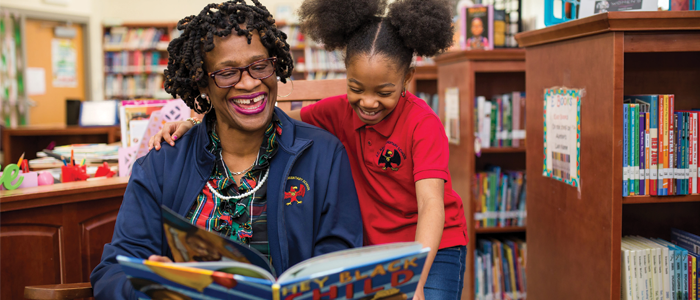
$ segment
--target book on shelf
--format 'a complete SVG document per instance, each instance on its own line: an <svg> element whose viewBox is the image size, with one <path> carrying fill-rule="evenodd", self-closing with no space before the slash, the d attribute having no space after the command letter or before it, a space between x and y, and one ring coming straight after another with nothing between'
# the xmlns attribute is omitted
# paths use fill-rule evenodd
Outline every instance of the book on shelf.
<svg viewBox="0 0 700 300"><path fill-rule="evenodd" d="M417 92L416 95L419 99L420 98L426 102L437 115L438 113L439 99L439 95L437 94L432 94L421 92Z"/></svg>
<svg viewBox="0 0 700 300"><path fill-rule="evenodd" d="M623 108L623 197L636 195L651 196L683 195L698 194L698 127L700 120L698 114L700 110L677 110L674 106L675 95L631 95L625 97Z"/></svg>
<svg viewBox="0 0 700 300"><path fill-rule="evenodd" d="M496 96L490 101L483 96L476 97L474 105L474 117L475 135L481 149L493 147L520 147L524 146L525 134L525 93L519 92L510 93Z"/></svg>
<svg viewBox="0 0 700 300"><path fill-rule="evenodd" d="M112 27L104 34L104 49L108 51L125 49L126 50L149 50L156 49L162 51L166 51L172 35L179 35L178 33L172 34L178 31L176 29L169 33L166 29L153 27L149 28Z"/></svg>
<svg viewBox="0 0 700 300"><path fill-rule="evenodd" d="M160 52L153 52L137 50L135 51L128 51L113 52L105 52L105 59L104 64L106 73L157 73L162 75L167 66L167 57L163 56Z"/></svg>
<svg viewBox="0 0 700 300"><path fill-rule="evenodd" d="M475 299L480 300L508 299L513 300L522 299L526 299L527 294L526 283L526 257L527 249L525 241L515 238L509 238L505 239L481 239L477 240L476 252L474 256L474 260Z"/></svg>
<svg viewBox="0 0 700 300"><path fill-rule="evenodd" d="M136 75L110 74L105 77L105 97L108 99L136 99L140 98L163 99L172 99L171 95L165 92L163 84L163 75L159 74L140 74Z"/></svg>
<svg viewBox="0 0 700 300"><path fill-rule="evenodd" d="M155 298L156 294L167 297L188 297L192 299L315 299L343 297L347 299L407 299L412 297L419 280L429 249L416 242L395 243L344 250L315 257L297 264L281 274L277 274L265 257L254 249L213 232L207 231L192 224L166 207L162 208L162 218L168 244L173 255L174 263L163 263L119 255L117 259L140 297Z"/></svg>
<svg viewBox="0 0 700 300"><path fill-rule="evenodd" d="M671 233L671 242L656 238L646 238L638 236L627 236L622 239L621 250L621 291L623 300L649 299L676 300L696 299L700 296L698 288L699 284L697 275L700 266L698 262L700 247L700 238L696 235L674 228Z"/></svg>
<svg viewBox="0 0 700 300"><path fill-rule="evenodd" d="M510 171L502 172L500 167L490 167L487 172L478 172L474 175L473 182L473 195L475 210L474 218L475 220L474 228L501 227L517 227L526 226L526 183L525 172L521 171Z"/></svg>

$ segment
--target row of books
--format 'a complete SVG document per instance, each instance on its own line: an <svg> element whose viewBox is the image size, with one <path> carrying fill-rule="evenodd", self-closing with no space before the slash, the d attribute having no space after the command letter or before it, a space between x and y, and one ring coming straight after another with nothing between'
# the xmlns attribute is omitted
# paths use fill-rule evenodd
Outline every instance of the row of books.
<svg viewBox="0 0 700 300"><path fill-rule="evenodd" d="M475 272L474 276L475 280L475 299L480 300L509 300L526 299L526 263L527 249L525 241L515 238L503 239L505 240L491 239L481 239L477 240L477 247L475 255Z"/></svg>
<svg viewBox="0 0 700 300"><path fill-rule="evenodd" d="M299 72L329 71L345 71L344 56L341 50L328 51L319 49L306 48L305 51L304 57L298 57L295 64L295 70Z"/></svg>
<svg viewBox="0 0 700 300"><path fill-rule="evenodd" d="M338 72L330 71L332 72L323 71L320 71L316 72L308 72L305 79L308 80L312 80L333 79L345 79L346 77L346 73L342 72Z"/></svg>
<svg viewBox="0 0 700 300"><path fill-rule="evenodd" d="M700 299L700 283L697 275L700 269L700 237L696 235L677 229L672 229L671 236L671 242L656 238L646 238L638 236L627 236L622 239L621 254L621 292L623 300L642 300L646 299L659 300L693 300Z"/></svg>
<svg viewBox="0 0 700 300"><path fill-rule="evenodd" d="M173 97L166 93L163 86L163 74L152 74L148 75L144 74L129 76L130 75L115 74L108 74L105 79L105 97L108 99L132 99L145 98L170 99Z"/></svg>
<svg viewBox="0 0 700 300"><path fill-rule="evenodd" d="M508 11L501 9L494 9L494 5L486 5L478 4L468 7L464 7L460 14L460 29L464 31L461 36L461 43L462 49L469 50L489 50L496 48L517 47L517 42L514 35L518 33L518 11Z"/></svg>
<svg viewBox="0 0 700 300"><path fill-rule="evenodd" d="M508 94L499 95L488 101L484 96L477 96L475 103L475 109L474 116L477 141L481 148L498 147L519 147L524 146L525 134L525 105L526 101L524 92L513 92Z"/></svg>
<svg viewBox="0 0 700 300"><path fill-rule="evenodd" d="M474 175L473 182L473 198L475 202L475 228L498 227L526 226L526 179L525 172L521 171L508 171L502 172L500 167L489 167L487 172L479 172Z"/></svg>
<svg viewBox="0 0 700 300"><path fill-rule="evenodd" d="M179 31L175 30L168 32L164 29L152 28L138 28L116 27L112 27L104 34L104 47L106 51L126 49L133 50L140 49L144 50L148 49L167 50L170 39L179 36Z"/></svg>
<svg viewBox="0 0 700 300"><path fill-rule="evenodd" d="M635 95L625 97L623 108L623 116L624 120L623 129L623 196L641 195L654 196L698 194L698 114L699 110L675 110L674 103L675 95Z"/></svg>
<svg viewBox="0 0 700 300"><path fill-rule="evenodd" d="M105 72L110 73L163 73L168 64L167 57L162 56L160 52L129 51L123 51L119 52L105 52Z"/></svg>
<svg viewBox="0 0 700 300"><path fill-rule="evenodd" d="M281 31L287 34L287 42L291 48L297 48L306 46L306 40L304 35L301 31L299 25L287 25L280 28Z"/></svg>

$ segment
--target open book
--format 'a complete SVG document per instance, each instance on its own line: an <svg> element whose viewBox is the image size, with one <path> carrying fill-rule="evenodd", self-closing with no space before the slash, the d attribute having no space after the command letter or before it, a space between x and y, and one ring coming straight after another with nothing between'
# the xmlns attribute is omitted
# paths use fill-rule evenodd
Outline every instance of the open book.
<svg viewBox="0 0 700 300"><path fill-rule="evenodd" d="M429 249L416 242L397 243L344 250L312 258L297 264L278 276L263 255L249 247L191 224L168 208L162 207L163 226L175 263L163 263L122 256L116 257L140 298L150 299L266 299L285 300L298 299L411 299L420 277Z"/></svg>

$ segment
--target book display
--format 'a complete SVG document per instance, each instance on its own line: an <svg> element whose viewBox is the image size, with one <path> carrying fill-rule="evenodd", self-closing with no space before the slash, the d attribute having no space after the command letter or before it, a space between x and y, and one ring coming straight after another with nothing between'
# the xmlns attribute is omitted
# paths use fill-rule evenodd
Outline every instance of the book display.
<svg viewBox="0 0 700 300"><path fill-rule="evenodd" d="M626 278L624 250L632 251L640 244L672 242L674 229L697 235L700 231L700 196L694 195L691 180L695 130L693 120L700 93L700 45L694 42L700 37L700 12L610 12L517 35L518 42L527 52L527 191L529 199L536 199L527 202L528 222L528 296L533 299L619 299L627 294L630 283L621 282ZM586 91L581 95L578 134L580 138L580 185L576 187L543 176L544 154L544 92L554 87Z"/></svg>
<svg viewBox="0 0 700 300"><path fill-rule="evenodd" d="M477 279L481 276L493 276L493 269L489 275L481 273L489 261L494 268L496 262L508 257L504 246L491 251L504 252L503 256L486 258L487 250L479 248L479 241L496 239L502 241L515 239L524 243L527 214L525 210L525 150L520 139L520 147L513 147L512 131L514 127L500 123L497 116L512 118L513 113L500 108L495 111L489 109L489 121L485 123L484 114L479 122L479 104L494 103L493 108L498 108L498 103L503 104L504 95L512 102L513 91L525 91L525 56L523 50L511 49L496 49L488 51L482 50L451 52L436 57L439 80L437 89L440 93L439 116L449 127L448 135L452 134L449 166L455 191L462 197L467 223L469 240L463 299L483 299L490 294L492 299L506 296L505 291L511 292L507 296L511 298L519 285L525 290L525 280L516 283L516 288L498 285ZM492 125L492 121L497 122L493 127L494 147L480 147L479 136L479 123ZM498 265L501 271L516 267L514 263ZM497 134L507 139L496 139L496 133L499 123L502 130ZM510 146L504 144L504 140L509 140ZM516 296L525 296L524 292ZM488 136L492 133L489 127Z"/></svg>

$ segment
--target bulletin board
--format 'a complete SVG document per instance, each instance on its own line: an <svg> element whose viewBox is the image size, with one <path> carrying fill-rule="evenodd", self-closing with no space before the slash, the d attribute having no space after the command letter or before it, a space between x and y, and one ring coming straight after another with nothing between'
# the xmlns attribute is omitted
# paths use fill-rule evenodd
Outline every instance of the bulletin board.
<svg viewBox="0 0 700 300"><path fill-rule="evenodd" d="M29 123L33 125L38 124L66 124L66 99L86 100L85 62L83 26L74 24L69 26L76 30L76 36L70 39L54 37L54 27L67 25L63 22L28 19L25 24L27 57L27 68L44 68L45 95L29 95L30 99L35 102L35 106L30 108ZM54 61L55 45L58 41L65 49L65 45L70 45L75 51L74 69L75 73L75 84L65 84L65 70L60 71L64 83L54 86L54 66L58 64Z"/></svg>

